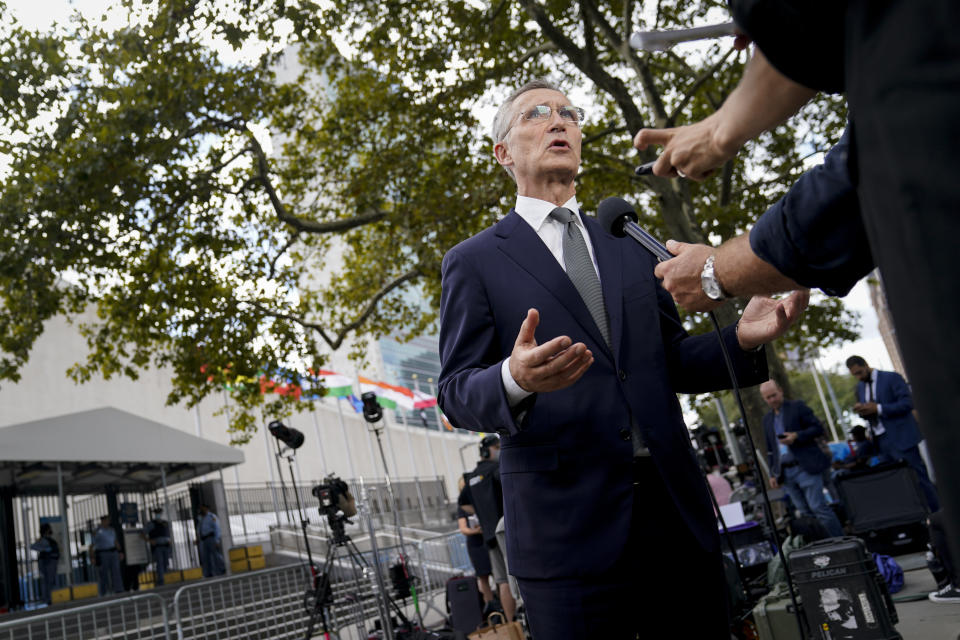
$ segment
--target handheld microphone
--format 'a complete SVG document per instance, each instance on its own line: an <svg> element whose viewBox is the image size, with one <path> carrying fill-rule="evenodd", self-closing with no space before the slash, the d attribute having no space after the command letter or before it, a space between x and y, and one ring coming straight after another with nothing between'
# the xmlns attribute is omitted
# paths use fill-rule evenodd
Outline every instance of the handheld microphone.
<svg viewBox="0 0 960 640"><path fill-rule="evenodd" d="M628 235L640 244L660 261L665 261L675 257L661 243L637 224L638 217L632 206L620 197L609 197L600 202L598 208L598 219L603 228L616 237L624 237Z"/></svg>
<svg viewBox="0 0 960 640"><path fill-rule="evenodd" d="M735 22L730 22L685 29L658 31L637 32L631 35L629 43L634 49L649 51L664 51L681 42L735 35Z"/></svg>

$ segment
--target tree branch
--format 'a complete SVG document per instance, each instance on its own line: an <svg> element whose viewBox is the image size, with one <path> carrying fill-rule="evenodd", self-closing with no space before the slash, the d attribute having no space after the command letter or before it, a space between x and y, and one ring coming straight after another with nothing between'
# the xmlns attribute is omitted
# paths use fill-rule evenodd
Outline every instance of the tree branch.
<svg viewBox="0 0 960 640"><path fill-rule="evenodd" d="M535 20L547 39L554 43L565 56L601 89L609 94L619 106L627 123L628 129L634 133L644 127L642 115L634 103L625 84L619 79L611 75L595 60L591 61L587 55L568 38L552 23L541 5L535 0L519 0L530 17Z"/></svg>
<svg viewBox="0 0 960 640"><path fill-rule="evenodd" d="M714 76L719 69L736 49L731 48L705 72L698 77L688 88L667 119L666 126L671 127L675 126L675 122L677 117L685 106L689 103L701 86Z"/></svg>
<svg viewBox="0 0 960 640"><path fill-rule="evenodd" d="M386 217L386 213L378 210L362 213L349 218L323 222L302 219L290 213L280 199L269 177L269 171L266 154L252 132L247 131L252 149L256 158L257 174L258 178L265 189L278 218L298 231L320 234L342 232L379 221Z"/></svg>
<svg viewBox="0 0 960 640"><path fill-rule="evenodd" d="M517 61L517 66L521 66L529 59L536 55L552 51L556 51L558 48L555 43L549 42L530 49L519 57Z"/></svg>
<svg viewBox="0 0 960 640"><path fill-rule="evenodd" d="M659 92L656 87L653 76L649 68L631 49L628 40L621 38L613 27L600 12L592 0L583 0L584 5L598 25L609 45L628 65L632 67L639 77L648 101L653 109L659 126L663 126L666 121L666 110Z"/></svg>
<svg viewBox="0 0 960 640"><path fill-rule="evenodd" d="M581 146L585 147L591 143L603 138L614 133L627 132L627 127L622 125L617 126L611 126L582 140Z"/></svg>
<svg viewBox="0 0 960 640"><path fill-rule="evenodd" d="M772 184L778 183L790 177L790 171L800 165L808 159L825 151L821 149L817 149L799 158L785 167L776 177L765 180L744 185L739 191L747 191Z"/></svg>
<svg viewBox="0 0 960 640"><path fill-rule="evenodd" d="M420 268L413 268L384 285L369 301L357 318L341 327L332 339L325 328L318 323L308 321L301 317L290 314L269 309L259 302L255 301L244 301L248 304L267 316L294 322L305 328L317 332L326 343L333 349L338 349L349 334L359 328L375 311L377 306L382 299L391 292L404 284L413 280L421 275Z"/></svg>
<svg viewBox="0 0 960 640"><path fill-rule="evenodd" d="M295 230L291 234L288 240L284 245L271 260L269 266L268 279L273 279L276 273L276 264L280 257L285 254L290 247L299 239L300 232Z"/></svg>
<svg viewBox="0 0 960 640"><path fill-rule="evenodd" d="M269 170L266 154L253 133L244 123L235 118L228 120L207 116L208 120L218 126L235 130L243 134L248 138L249 146L255 157L257 172L257 179L265 189L278 218L298 231L317 234L341 232L376 222L385 218L387 213L377 210L362 213L350 218L323 222L302 219L289 212L277 194L269 175Z"/></svg>

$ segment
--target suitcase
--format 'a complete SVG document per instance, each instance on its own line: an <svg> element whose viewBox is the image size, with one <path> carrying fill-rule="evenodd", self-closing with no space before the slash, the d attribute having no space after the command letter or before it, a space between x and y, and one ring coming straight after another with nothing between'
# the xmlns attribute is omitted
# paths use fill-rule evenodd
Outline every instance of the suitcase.
<svg viewBox="0 0 960 640"><path fill-rule="evenodd" d="M796 617L786 584L777 584L772 591L760 599L753 609L754 622L759 640L806 640L800 633Z"/></svg>
<svg viewBox="0 0 960 640"><path fill-rule="evenodd" d="M858 538L844 537L819 541L791 553L788 559L793 578L803 602L803 613L812 637L824 640L902 640L893 625L898 621L895 608L885 583L863 541Z"/></svg>
<svg viewBox="0 0 960 640"><path fill-rule="evenodd" d="M482 601L475 576L458 576L448 579L446 587L447 608L450 614L450 627L465 634L473 631L483 623Z"/></svg>
<svg viewBox="0 0 960 640"><path fill-rule="evenodd" d="M855 533L859 535L869 532L899 527L905 527L924 522L929 512L926 501L915 472L904 461L884 464L862 471L837 476L836 482L841 501Z"/></svg>

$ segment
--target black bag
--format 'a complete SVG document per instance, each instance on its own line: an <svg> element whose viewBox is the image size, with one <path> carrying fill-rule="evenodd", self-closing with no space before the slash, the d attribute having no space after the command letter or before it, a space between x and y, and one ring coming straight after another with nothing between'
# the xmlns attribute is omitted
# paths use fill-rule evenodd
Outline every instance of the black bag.
<svg viewBox="0 0 960 640"><path fill-rule="evenodd" d="M857 538L846 537L823 540L792 552L788 559L803 605L803 612L813 637L832 640L902 640L894 626L898 620L893 601L871 555L867 551L863 541Z"/></svg>
<svg viewBox="0 0 960 640"><path fill-rule="evenodd" d="M929 513L926 501L915 472L906 463L902 462L880 465L863 471L844 474L837 477L838 491L855 533L859 534L869 531L916 523L924 521Z"/></svg>
<svg viewBox="0 0 960 640"><path fill-rule="evenodd" d="M475 576L459 576L448 579L446 587L446 593L447 609L450 614L450 625L454 630L466 633L472 632L483 622L482 601Z"/></svg>
<svg viewBox="0 0 960 640"><path fill-rule="evenodd" d="M902 462L884 464L861 471L838 476L837 485L842 503L850 521L854 533L864 538L870 550L882 554L895 555L925 548L928 536L925 522L929 512L925 498L914 470Z"/></svg>

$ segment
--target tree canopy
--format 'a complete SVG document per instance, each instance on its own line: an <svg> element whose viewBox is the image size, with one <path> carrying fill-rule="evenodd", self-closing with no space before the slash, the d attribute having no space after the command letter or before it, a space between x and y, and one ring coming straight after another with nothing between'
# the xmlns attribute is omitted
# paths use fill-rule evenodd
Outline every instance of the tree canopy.
<svg viewBox="0 0 960 640"><path fill-rule="evenodd" d="M285 397L267 406L255 385L235 384L270 371L305 377L322 365L324 353L347 345L352 334L413 336L434 327L440 287L439 266L445 250L496 221L513 205L514 184L492 158L490 137L477 116L526 80L543 76L589 105L577 194L588 211L609 194L637 202L643 224L665 239L717 242L741 232L801 174L805 159L829 148L845 126L845 107L838 98L820 97L789 122L764 135L705 183L633 176L635 164L654 158L654 149L637 156L629 142L639 128L694 122L714 111L737 83L747 56L725 39L680 52L633 52L626 43L632 31L681 27L725 18L723 2L634 1L455 0L441 3L359 0L249 2L245 0L120 0L107 21L77 13L69 24L29 33L0 2L0 92L4 105L0 115L0 222L0 380L15 381L46 321L56 315L75 316L92 305L97 319L82 326L90 354L69 371L80 382L95 374L136 376L144 366L168 367L173 373L171 402L195 403L228 384L236 402L232 429L238 442L250 436L259 410L273 415L287 410ZM857 320L836 299L820 298L783 343L793 349L854 338ZM721 313L729 323L736 315L735 302Z"/></svg>

